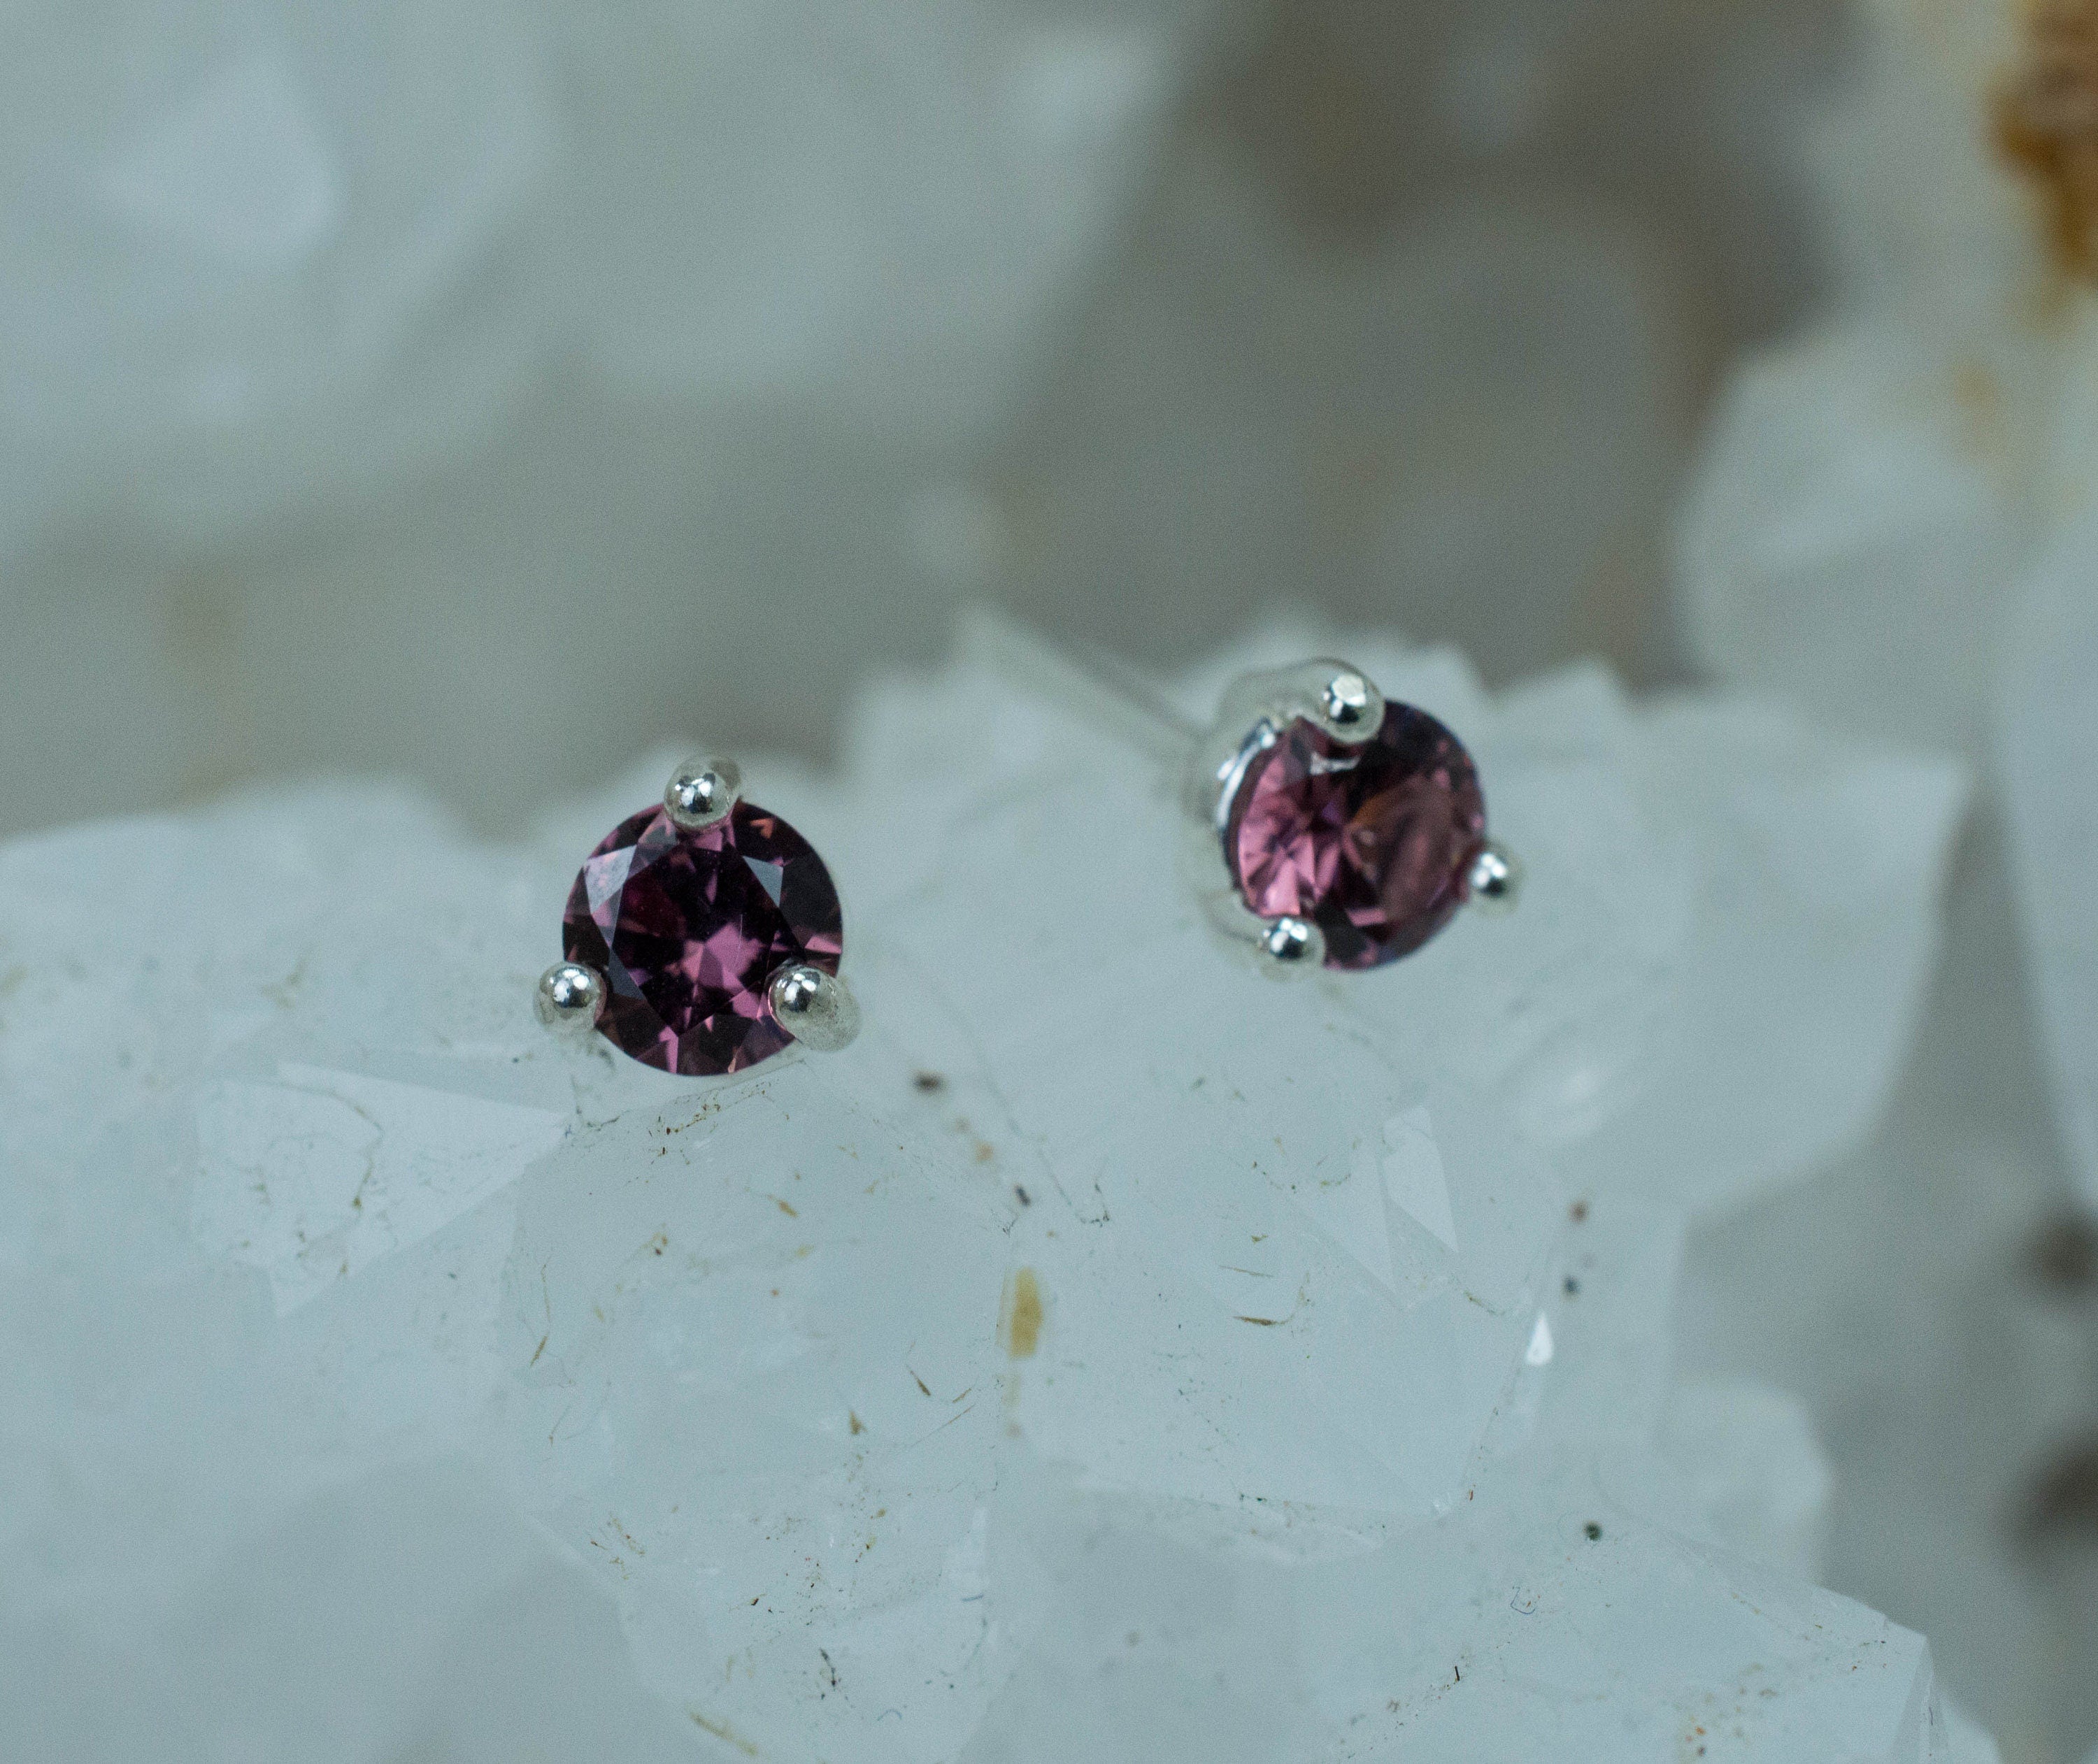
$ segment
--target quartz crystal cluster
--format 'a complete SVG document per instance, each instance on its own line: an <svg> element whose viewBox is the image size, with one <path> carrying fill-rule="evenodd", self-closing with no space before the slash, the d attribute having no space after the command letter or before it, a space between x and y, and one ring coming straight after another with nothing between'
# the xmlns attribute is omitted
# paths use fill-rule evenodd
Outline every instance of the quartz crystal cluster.
<svg viewBox="0 0 2098 1764"><path fill-rule="evenodd" d="M1819 6L1222 0L449 0L351 7L44 7L0 62L0 828L313 771L409 774L520 840L489 848L410 792L368 786L252 792L197 814L50 834L0 854L0 1753L107 1757L1586 1757L1986 1756L1939 1698L1916 1631L2017 1764L2064 1764L2098 1735L2092 1558L2098 1189L2098 390L2091 0L1857 0L1827 106L1801 114ZM661 782L654 762L519 836L529 812L704 706L710 735L823 731L870 660L933 653L955 601L990 592L1153 656L1187 655L1289 587L1466 643L1496 682L1596 648L1674 678L1655 600L1670 568L1678 626L1718 691L1630 705L1595 669L1488 693L1450 656L1326 630L1270 631L1186 685L1196 722L1239 668L1338 650L1461 735L1530 884L1512 920L1451 919L1407 962L1283 992L1226 973L1151 846L1171 814L1138 734L1039 659L881 686L852 718L841 779L760 770L849 894L867 1033L821 1069L791 1051L707 1088L550 1042L529 1011L577 859ZM769 904L745 894L735 935L633 1040L732 1061ZM1714 384L1671 561L1655 541ZM1942 960L1933 927L1967 776Z"/></svg>
<svg viewBox="0 0 2098 1764"><path fill-rule="evenodd" d="M1929 1627L1953 1677L2019 1757L2074 1758L2098 1738L2091 1602L2091 1268L2078 1253L2098 1193L2098 818L2091 783L2098 760L2098 10L2085 0L2000 7L1986 0L1885 0L1857 7L1859 61L1810 130L1807 157L1832 285L1811 322L1736 368L1679 523L1679 609L1701 658L1722 679L1789 699L1833 726L1912 740L1969 757L1982 785L1951 907L1952 940L1916 1063L1873 1139L1818 1186L1729 1222L1694 1249L1685 1350L1703 1367L1777 1378L1811 1400L1863 1521L1837 1524L1832 1571ZM1944 1459L1935 1446L1956 1421L1968 1444ZM1788 1319L1771 1317L1772 1280L1792 1295Z"/></svg>
<svg viewBox="0 0 2098 1764"><path fill-rule="evenodd" d="M706 1083L542 1031L530 1005L580 848L664 774L666 760L491 847L396 789L347 785L254 792L182 818L86 826L0 848L0 1253L7 1270L0 1422L0 1725L40 1757L591 1756L911 1761L1815 1758L1984 1764L1993 1749L1945 1705L1922 1638L1815 1584L1828 1471L1793 1402L1671 1372L1670 1293L1692 1221L1785 1182L1856 1138L1882 1103L1919 1011L1962 774L1723 697L1635 709L1595 670L1489 696L1457 658L1361 635L1267 632L1183 686L1192 705L1240 667L1343 647L1392 695L1463 731L1530 882L1512 919L1459 918L1404 963L1276 986L1225 957L1178 882L1172 774L1128 707L1025 640L978 630L942 673L880 685L862 701L837 777L753 765L752 792L804 828L852 898L859 1041Z"/></svg>
<svg viewBox="0 0 2098 1764"><path fill-rule="evenodd" d="M2098 868L2098 824L2088 806L2089 766L2098 756L2098 303L2092 301L2093 200L2098 188L2098 19L2085 0L2053 0L2025 11L1971 0L1948 7L1898 0L1871 9L1865 76L1818 130L1813 165L1824 192L1831 252L1843 273L1834 302L1812 329L1754 359L1735 376L1680 529L1682 605L1702 656L1720 675L1802 699L1828 719L1984 755L2003 801L2061 1126L2088 1197L2098 1200L2098 976L2087 880Z"/></svg>

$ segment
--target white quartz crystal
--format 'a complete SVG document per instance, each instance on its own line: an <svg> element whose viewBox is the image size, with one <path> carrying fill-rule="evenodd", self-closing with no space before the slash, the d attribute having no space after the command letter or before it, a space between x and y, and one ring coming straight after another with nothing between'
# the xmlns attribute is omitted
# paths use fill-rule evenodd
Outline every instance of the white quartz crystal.
<svg viewBox="0 0 2098 1764"><path fill-rule="evenodd" d="M1794 699L1838 724L1968 751L1983 743L1999 628L2030 536L2010 454L2017 423L2000 384L1979 358L1956 359L1934 339L1885 323L1859 323L1828 328L1755 359L1736 373L1717 411L1681 520L1678 561L1683 622L1700 659L1723 676Z"/></svg>
<svg viewBox="0 0 2098 1764"><path fill-rule="evenodd" d="M1671 1393L1661 1438L1664 1455L1692 1486L1722 1538L1742 1554L1808 1581L1821 1578L1832 1472L1814 1431L1811 1417L1797 1397L1767 1385L1738 1380L1694 1380L1680 1384Z"/></svg>
<svg viewBox="0 0 2098 1764"><path fill-rule="evenodd" d="M2047 1493L2073 1475L2090 1436L2091 1272L2077 1258L2098 1185L2098 945L2093 945L2091 768L2098 758L2098 603L2090 563L2098 443L2098 305L2037 198L1992 147L1994 108L2019 68L2033 75L2039 22L2077 13L1972 0L1874 0L1854 7L1860 55L1815 136L1811 156L1832 284L1810 324L1735 369L1679 520L1677 603L1696 656L1720 678L1788 696L1827 722L1970 753L1980 782L1953 900L1955 927L1919 1053L1870 1146L1811 1187L1711 1225L1690 1246L1682 1345L1695 1371L1777 1380L1807 1402L1837 1472L1827 1558L1832 1582L1930 1630L1951 1683L2021 1759L2080 1756L2098 1728L2084 1509Z"/></svg>
<svg viewBox="0 0 2098 1764"><path fill-rule="evenodd" d="M2043 1522L2037 1494L2086 1435L2093 1293L2084 1230L2071 1214L2018 972L2021 959L2008 857L2001 839L1969 834L1949 904L1947 943L1918 1042L1871 1142L1811 1181L1701 1223L1691 1234L1676 1309L1677 1350L1684 1377L1775 1384L1805 1402L1836 1476L1835 1494L1821 1523L1827 1580L1929 1634L1944 1683L1997 1733L2014 1759L2074 1759L2098 1710L2091 1682L2087 1609L2069 1571L2083 1554L2076 1507Z"/></svg>
<svg viewBox="0 0 2098 1764"><path fill-rule="evenodd" d="M252 794L181 819L104 823L0 847L0 1720L50 1756L397 1757L406 1753L928 1759L1484 1757L1982 1759L1941 1712L1921 1639L1809 1582L1824 1486L1813 1439L1779 1399L1670 1383L1666 1315L1685 1219L1846 1142L1908 1033L1957 776L1816 739L1789 719L1718 699L1632 712L1592 674L1489 699L1454 659L1364 640L1358 655L1476 739L1498 830L1521 845L1535 890L1512 919L1460 919L1425 955L1380 974L1275 985L1218 948L1179 887L1163 730L1071 687L1053 657L981 628L961 663L869 698L837 782L755 762L748 788L817 842L848 895L849 972L867 1020L854 1047L714 1082L674 1080L539 1028L529 998L580 851L660 780L657 761L507 848L481 846L397 789L341 785ZM1789 1082L1793 1119L1717 1154L1661 1093L1724 1102ZM1828 1038L1855 1050L1837 1077L1771 1076L1767 1012L1782 1011L1808 1061ZM1897 906L1868 919L1819 872L1833 839ZM1709 902L1723 885L1740 903L1723 936Z"/></svg>
<svg viewBox="0 0 2098 1764"><path fill-rule="evenodd" d="M1039 1569L1052 1590L1042 1633L1003 1688L966 1760L1156 1759L1463 1758L1553 1756L1587 1760L1710 1756L1949 1760L1963 1756L1930 1689L1928 1655L1919 1639L1853 1604L1631 1516L1597 1477L1530 1463L1514 1486L1482 1478L1473 1499L1437 1524L1371 1551L1311 1560L1200 1550L1165 1525L1098 1499L1038 1507L1025 1544L1060 1563Z"/></svg>
<svg viewBox="0 0 2098 1764"><path fill-rule="evenodd" d="M2088 375L2096 342L2087 304L2044 261L2035 208L1988 150L1990 99L2017 52L2015 10L1983 1L1878 0L1857 7L1862 46L1858 77L1843 85L1811 134L1808 160L1821 200L1821 242L1836 283L1813 323L1736 367L1678 520L1678 603L1696 657L1718 675L1791 696L1832 723L1973 751L1987 743L1995 670L2021 564L2065 501L2084 495L2088 475L2059 455L2065 393Z"/></svg>

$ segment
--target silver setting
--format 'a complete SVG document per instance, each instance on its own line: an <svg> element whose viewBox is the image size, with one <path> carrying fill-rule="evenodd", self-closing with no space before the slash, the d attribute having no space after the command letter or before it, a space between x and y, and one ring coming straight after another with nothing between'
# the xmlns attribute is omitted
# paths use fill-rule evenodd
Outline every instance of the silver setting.
<svg viewBox="0 0 2098 1764"><path fill-rule="evenodd" d="M1316 722L1336 739L1354 745L1369 739L1382 726L1386 703L1378 688L1360 671L1345 666L1332 673L1318 692Z"/></svg>
<svg viewBox="0 0 2098 1764"><path fill-rule="evenodd" d="M1296 719L1306 719L1344 747L1370 741L1381 728L1389 703L1364 670L1330 657L1242 676L1227 687L1216 716L1205 730L1192 729L1174 704L1149 681L1110 654L1072 656L1003 614L980 608L963 615L962 652L999 671L1016 690L1047 697L1178 769L1174 787L1180 832L1178 867L1221 943L1271 975L1299 975L1322 972L1325 951L1315 924L1301 930L1320 939L1315 956L1282 921L1265 919L1248 908L1235 883L1228 844L1232 814L1249 770ZM1467 873L1469 897L1486 913L1496 913L1514 904L1522 867L1503 847L1490 844Z"/></svg>
<svg viewBox="0 0 2098 1764"><path fill-rule="evenodd" d="M1212 927L1232 945L1253 954L1262 970L1278 977L1319 972L1325 959L1323 934L1307 921L1266 919L1249 909L1234 882L1228 848L1231 816L1246 775L1256 760L1279 740L1291 722L1302 718L1346 746L1372 739L1381 726L1386 708L1383 695L1363 670L1341 660L1327 657L1240 678L1227 688L1215 721L1195 744L1183 774L1183 870L1200 896Z"/></svg>
<svg viewBox="0 0 2098 1764"><path fill-rule="evenodd" d="M535 1006L541 1023L564 1031L582 1032L595 1028L608 994L604 978L595 970L582 964L564 961L551 966L542 975L536 989Z"/></svg>
<svg viewBox="0 0 2098 1764"><path fill-rule="evenodd" d="M1315 972L1323 965L1326 944L1317 924L1297 916L1286 915L1266 923L1258 944L1271 972L1283 975Z"/></svg>
<svg viewBox="0 0 2098 1764"><path fill-rule="evenodd" d="M842 979L814 966L797 963L783 967L771 976L767 995L775 1019L797 1042L820 1052L835 1052L849 1046L860 1031L860 1007Z"/></svg>
<svg viewBox="0 0 2098 1764"><path fill-rule="evenodd" d="M1355 746L1373 737L1381 726L1385 709L1385 697L1363 671L1344 661L1327 658L1241 677L1227 688L1215 721L1197 745L1185 775L1187 807L1220 840L1227 829L1231 808L1247 768L1259 753L1274 744L1293 721L1308 721L1340 743Z"/></svg>
<svg viewBox="0 0 2098 1764"><path fill-rule="evenodd" d="M1215 799L1210 820L1220 844L1228 840L1230 818L1247 771L1259 755L1275 746L1281 733L1275 722L1264 717L1248 731L1236 753L1218 768L1214 785Z"/></svg>
<svg viewBox="0 0 2098 1764"><path fill-rule="evenodd" d="M1512 911L1521 893L1523 871L1519 861L1503 846L1489 840L1472 865L1468 877L1470 904L1489 914L1499 915Z"/></svg>
<svg viewBox="0 0 2098 1764"><path fill-rule="evenodd" d="M730 815L742 792L742 777L735 762L721 757L703 757L689 760L678 768L666 787L663 801L669 819L687 832L700 832L720 823Z"/></svg>

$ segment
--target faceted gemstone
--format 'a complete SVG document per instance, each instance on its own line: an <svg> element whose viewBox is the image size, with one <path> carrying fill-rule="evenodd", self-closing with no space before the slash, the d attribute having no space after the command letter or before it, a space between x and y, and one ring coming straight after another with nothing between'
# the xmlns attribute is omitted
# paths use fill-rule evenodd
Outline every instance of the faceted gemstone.
<svg viewBox="0 0 2098 1764"><path fill-rule="evenodd" d="M792 1039L773 1018L766 989L780 967L803 962L835 974L841 951L841 913L829 872L808 843L788 824L762 810L739 802L727 819L700 832L681 831L661 808L643 810L624 821L586 860L572 889L563 923L565 956L606 976L608 998L598 1027L617 1047L644 1063L686 1075L713 1075L743 1069L782 1050Z"/></svg>
<svg viewBox="0 0 2098 1764"><path fill-rule="evenodd" d="M1293 721L1245 768L1227 823L1225 849L1234 880L1248 906L1265 919L1291 915L1315 922L1324 933L1328 967L1353 969L1377 966L1411 952L1436 933L1468 897L1468 871L1484 845L1485 808L1474 766L1464 747L1444 725L1416 709L1390 703L1377 734L1359 746L1342 744L1307 721Z"/></svg>

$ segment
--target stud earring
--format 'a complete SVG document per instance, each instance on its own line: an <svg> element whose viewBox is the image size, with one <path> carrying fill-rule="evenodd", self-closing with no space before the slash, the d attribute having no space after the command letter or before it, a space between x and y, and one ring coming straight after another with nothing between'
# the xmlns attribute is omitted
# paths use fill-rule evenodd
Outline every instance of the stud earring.
<svg viewBox="0 0 2098 1764"><path fill-rule="evenodd" d="M1486 837L1485 803L1473 760L1456 736L1434 717L1411 706L1388 701L1363 671L1336 660L1315 660L1235 681L1186 769L1184 796L1192 872L1214 923L1232 937L1249 941L1279 971L1373 968L1424 946L1468 902L1499 909L1512 906L1521 877L1514 858Z"/></svg>
<svg viewBox="0 0 2098 1764"><path fill-rule="evenodd" d="M838 972L843 947L841 908L828 871L808 842L781 818L742 801L740 773L731 761L710 758L690 761L674 772L661 803L625 818L586 858L570 891L563 923L564 957L538 983L538 1016L554 1027L596 1032L637 1061L682 1075L713 1076L747 1069L796 1042L825 1052L845 1047L858 1032L858 1007Z"/></svg>

